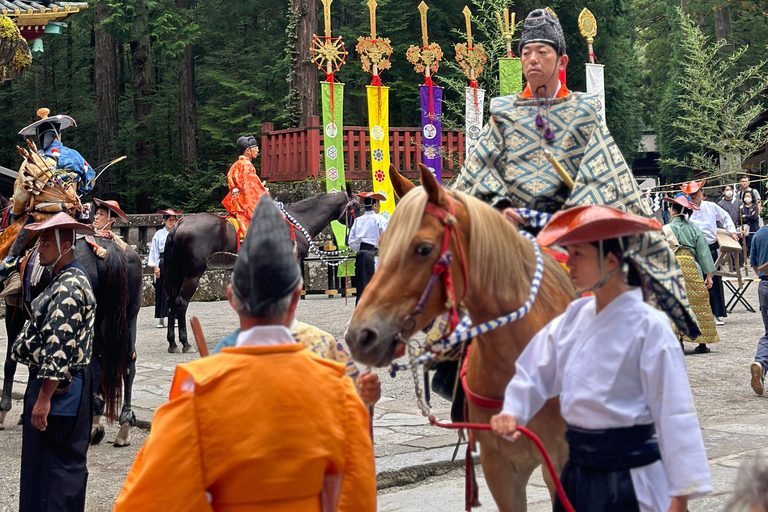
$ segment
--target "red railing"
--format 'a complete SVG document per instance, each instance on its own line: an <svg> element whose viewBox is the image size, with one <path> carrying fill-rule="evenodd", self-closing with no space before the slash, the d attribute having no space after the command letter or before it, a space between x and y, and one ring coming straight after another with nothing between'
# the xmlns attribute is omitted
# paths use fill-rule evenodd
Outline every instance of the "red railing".
<svg viewBox="0 0 768 512"><path fill-rule="evenodd" d="M318 117L312 116L308 128L273 131L273 123L263 123L262 128L261 161L261 176L272 181L293 181L325 176L321 169L323 149L323 137ZM390 147L391 163L408 177L414 177L418 172L418 165L421 161L421 129L414 127L390 127ZM371 179L371 166L368 127L356 126L345 126L343 137L346 179ZM443 141L443 177L448 180L460 169L464 159L465 135L460 132L445 129L442 133Z"/></svg>

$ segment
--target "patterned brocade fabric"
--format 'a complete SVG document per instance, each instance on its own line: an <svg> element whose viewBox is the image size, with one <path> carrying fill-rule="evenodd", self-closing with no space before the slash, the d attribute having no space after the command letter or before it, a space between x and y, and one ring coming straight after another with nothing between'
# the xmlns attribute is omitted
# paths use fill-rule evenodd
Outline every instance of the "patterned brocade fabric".
<svg viewBox="0 0 768 512"><path fill-rule="evenodd" d="M637 214L651 216L628 166L599 113L599 100L596 94L574 92L565 97L538 104L537 99L521 99L519 95L494 98L491 103L491 121L486 125L471 154L467 159L454 187L494 205L504 199L511 201L513 207L553 213L565 207L587 204L604 204ZM649 279L658 306L668 314L678 329L694 339L700 332L695 316L691 313L678 264L666 241L658 232L637 236L636 250L631 255ZM575 182L573 190L569 190L545 156L545 150L551 151ZM554 141L546 141L543 136L545 128L536 126L537 113L541 115L555 133Z"/></svg>
<svg viewBox="0 0 768 512"><path fill-rule="evenodd" d="M304 346L304 348L324 359L334 361L345 366L345 374L355 382L359 376L360 372L356 365L352 360L341 343L336 340L332 335L318 328L302 322L294 321L290 330L296 342Z"/></svg>
<svg viewBox="0 0 768 512"><path fill-rule="evenodd" d="M85 366L89 364L91 357L95 317L96 302L89 279L83 271L76 267L70 266L63 269L37 298L32 301L33 318L27 321L21 333L13 344L12 355L13 359L32 368L38 368L38 378L58 380L63 380L67 371L72 368Z"/></svg>

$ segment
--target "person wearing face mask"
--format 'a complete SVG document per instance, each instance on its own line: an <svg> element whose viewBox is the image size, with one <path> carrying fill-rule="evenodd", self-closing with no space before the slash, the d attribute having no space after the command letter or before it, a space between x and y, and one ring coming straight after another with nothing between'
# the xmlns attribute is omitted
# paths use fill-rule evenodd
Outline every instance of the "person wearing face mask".
<svg viewBox="0 0 768 512"><path fill-rule="evenodd" d="M722 190L722 197L717 204L727 212L731 218L735 226L741 225L740 214L740 207L739 200L733 189L730 185L725 185Z"/></svg>
<svg viewBox="0 0 768 512"><path fill-rule="evenodd" d="M755 189L751 187L750 179L748 175L745 175L740 178L740 186L738 192L738 196L742 204L744 203L744 197L746 193L750 193L752 197L752 202L757 205L758 215L761 211L761 197L759 192ZM747 172L746 170L743 172Z"/></svg>
<svg viewBox="0 0 768 512"><path fill-rule="evenodd" d="M752 192L745 192L743 198L743 204L741 209L741 213L745 226L748 226L749 230L746 239L747 255L748 257L752 239L757 230L760 229L759 222L759 209L751 193Z"/></svg>
<svg viewBox="0 0 768 512"><path fill-rule="evenodd" d="M42 265L53 269L54 277L40 295L32 301L30 318L13 344L11 358L29 367L29 378L24 400L19 508L20 512L50 511L79 512L84 510L86 493L87 472L86 461L91 429L92 396L89 364L91 359L94 330L96 301L87 271L75 260L74 249L76 232L95 234L92 228L76 221L65 213L59 213L45 222L29 224L24 229L41 232L38 248L39 261Z"/></svg>

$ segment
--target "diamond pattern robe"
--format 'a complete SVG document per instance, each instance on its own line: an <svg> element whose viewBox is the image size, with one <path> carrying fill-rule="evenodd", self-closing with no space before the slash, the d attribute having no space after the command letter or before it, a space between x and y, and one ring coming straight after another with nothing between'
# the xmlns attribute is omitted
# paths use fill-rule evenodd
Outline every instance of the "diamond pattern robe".
<svg viewBox="0 0 768 512"><path fill-rule="evenodd" d="M567 96L549 101L549 108L537 107L537 100L522 98L518 95L493 98L490 108L492 119L485 127L460 173L455 188L495 204L506 198L515 206L551 213L566 207L585 204L605 204L636 214L650 216L650 212L629 168L600 115L599 100L596 94L573 92ZM648 233L637 236L631 256L639 265L653 290L656 301L681 331L694 338L701 332L689 306L680 270L673 253L660 233ZM546 149L552 152L575 182L574 188L570 191L543 154ZM544 140L544 127L537 127L535 121L539 112L556 134L553 141Z"/></svg>

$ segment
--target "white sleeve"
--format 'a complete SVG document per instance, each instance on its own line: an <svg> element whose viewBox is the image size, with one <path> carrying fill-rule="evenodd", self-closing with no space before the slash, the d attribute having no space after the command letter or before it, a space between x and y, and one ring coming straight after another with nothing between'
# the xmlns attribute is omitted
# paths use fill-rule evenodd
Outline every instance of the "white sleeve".
<svg viewBox="0 0 768 512"><path fill-rule="evenodd" d="M361 237L358 236L357 231L358 222L355 220L350 231L348 238L349 247L356 253L359 252L362 241Z"/></svg>
<svg viewBox="0 0 768 512"><path fill-rule="evenodd" d="M156 233L151 242L149 256L148 255L147 265L153 267L157 267L159 264L159 242L158 237Z"/></svg>
<svg viewBox="0 0 768 512"><path fill-rule="evenodd" d="M560 394L561 382L560 376L557 370L557 351L556 342L558 338L559 326L564 316L560 316L553 320L538 333L526 347L518 359L515 366L515 375L506 388L502 413L514 415L519 425L525 426L539 410L547 400Z"/></svg>
<svg viewBox="0 0 768 512"><path fill-rule="evenodd" d="M735 226L731 217L724 209L717 204L713 203L715 207L715 215L717 220L724 226L726 230L729 234L733 234L737 232Z"/></svg>
<svg viewBox="0 0 768 512"><path fill-rule="evenodd" d="M703 440L689 383L682 351L665 317L649 315L647 328L637 330L645 339L640 364L641 378L644 397L654 419L662 460L669 482L670 496L688 496L692 498L712 491L711 478Z"/></svg>

